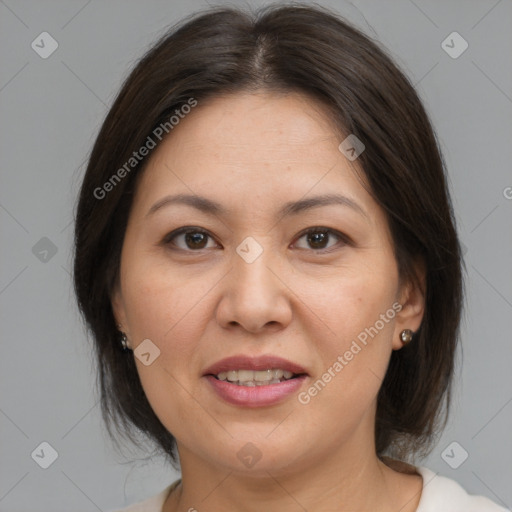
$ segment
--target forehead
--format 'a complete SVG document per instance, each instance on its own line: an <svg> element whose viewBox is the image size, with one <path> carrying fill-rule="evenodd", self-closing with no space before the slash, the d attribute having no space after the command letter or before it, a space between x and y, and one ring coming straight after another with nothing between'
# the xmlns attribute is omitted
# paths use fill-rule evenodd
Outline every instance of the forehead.
<svg viewBox="0 0 512 512"><path fill-rule="evenodd" d="M325 106L312 98L295 92L286 93L257 92L253 93L240 93L213 98L200 105L188 116L184 119L181 126L182 138L192 134L189 130L195 118L201 116L201 123L194 123L193 135L202 138L205 142L212 141L226 144L234 141L241 146L257 145L274 150L279 149L280 144L296 146L298 150L326 138L339 138L333 125L329 120L329 112Z"/></svg>
<svg viewBox="0 0 512 512"><path fill-rule="evenodd" d="M338 149L342 136L330 120L326 107L306 96L296 93L285 94L262 93L242 93L214 98L196 106L154 150L141 181L138 199L145 202L174 191L192 194L210 192L212 196L244 200L254 207L256 199L261 205L268 200L298 199L310 194L327 193L336 189L364 203L372 202L356 173L355 164L347 159Z"/></svg>

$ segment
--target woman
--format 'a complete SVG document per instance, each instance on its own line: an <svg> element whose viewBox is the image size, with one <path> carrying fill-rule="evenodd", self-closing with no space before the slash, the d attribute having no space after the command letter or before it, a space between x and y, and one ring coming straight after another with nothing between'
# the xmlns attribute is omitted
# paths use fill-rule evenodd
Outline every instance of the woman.
<svg viewBox="0 0 512 512"><path fill-rule="evenodd" d="M317 7L273 6L254 17L235 9L215 9L194 17L160 40L135 67L112 106L95 144L81 190L77 212L74 279L79 306L96 342L104 417L129 435L142 430L181 469L182 477L154 497L126 511L309 510L369 510L383 512L504 511L487 498L468 495L457 483L407 462L426 454L446 421L462 303L461 255L441 156L427 116L413 88L389 57L364 35L334 15Z"/></svg>

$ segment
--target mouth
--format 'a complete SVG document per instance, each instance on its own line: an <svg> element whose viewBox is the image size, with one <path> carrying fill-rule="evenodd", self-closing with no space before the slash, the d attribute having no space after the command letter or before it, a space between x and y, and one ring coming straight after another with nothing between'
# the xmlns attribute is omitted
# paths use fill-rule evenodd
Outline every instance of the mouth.
<svg viewBox="0 0 512 512"><path fill-rule="evenodd" d="M211 376L218 380L241 386L253 387L277 384L306 375L305 373L294 373L290 371L277 368L278 369L256 370L258 371L241 369L237 370L232 370L220 372L217 375L211 374Z"/></svg>
<svg viewBox="0 0 512 512"><path fill-rule="evenodd" d="M301 388L309 375L300 365L276 356L269 356L249 357L241 355L227 358L217 362L204 371L203 375L210 384L212 390L222 399L233 405L244 407L261 407L273 405L278 403L295 393Z"/></svg>

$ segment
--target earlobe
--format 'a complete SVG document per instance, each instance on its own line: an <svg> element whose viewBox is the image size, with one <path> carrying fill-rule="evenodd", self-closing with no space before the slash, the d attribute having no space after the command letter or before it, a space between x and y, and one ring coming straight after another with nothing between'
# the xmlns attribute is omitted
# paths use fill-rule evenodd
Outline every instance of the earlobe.
<svg viewBox="0 0 512 512"><path fill-rule="evenodd" d="M118 330L122 330L126 328L126 318L122 301L121 296L120 290L117 284L111 294L111 304L112 310L116 324Z"/></svg>
<svg viewBox="0 0 512 512"><path fill-rule="evenodd" d="M392 345L394 350L398 350L410 343L414 343L414 335L420 327L423 319L425 309L426 283L426 276L423 264L418 264L415 269L416 273L415 277L409 280L402 288L399 301L402 307L400 311L397 313Z"/></svg>
<svg viewBox="0 0 512 512"><path fill-rule="evenodd" d="M119 288L117 285L111 295L111 305L114 318L118 332L119 338L119 342L123 352L127 352L131 350L131 346L129 342L128 335L128 329L126 321L126 317Z"/></svg>

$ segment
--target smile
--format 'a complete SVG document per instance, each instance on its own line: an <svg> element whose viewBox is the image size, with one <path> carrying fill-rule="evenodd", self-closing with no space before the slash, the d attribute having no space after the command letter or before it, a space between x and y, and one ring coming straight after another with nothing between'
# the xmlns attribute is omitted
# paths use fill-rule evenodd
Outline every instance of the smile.
<svg viewBox="0 0 512 512"><path fill-rule="evenodd" d="M246 370L233 370L221 372L215 376L219 381L227 381L233 384L250 387L261 386L273 384L278 384L282 382L293 378L295 374L291 371L279 369L269 369L260 371Z"/></svg>
<svg viewBox="0 0 512 512"><path fill-rule="evenodd" d="M278 404L299 391L305 380L310 377L305 368L298 364L278 356L269 354L256 356L249 356L242 354L221 359L203 371L203 376L209 384L209 389L213 391L218 398L227 403L241 407L263 407Z"/></svg>
<svg viewBox="0 0 512 512"><path fill-rule="evenodd" d="M237 381L221 380L213 375L204 376L215 394L224 401L232 405L251 408L271 406L279 403L283 401L287 398L298 393L304 382L308 378L307 375L295 375L288 379L273 379L270 381L261 381L251 380L240 383Z"/></svg>

